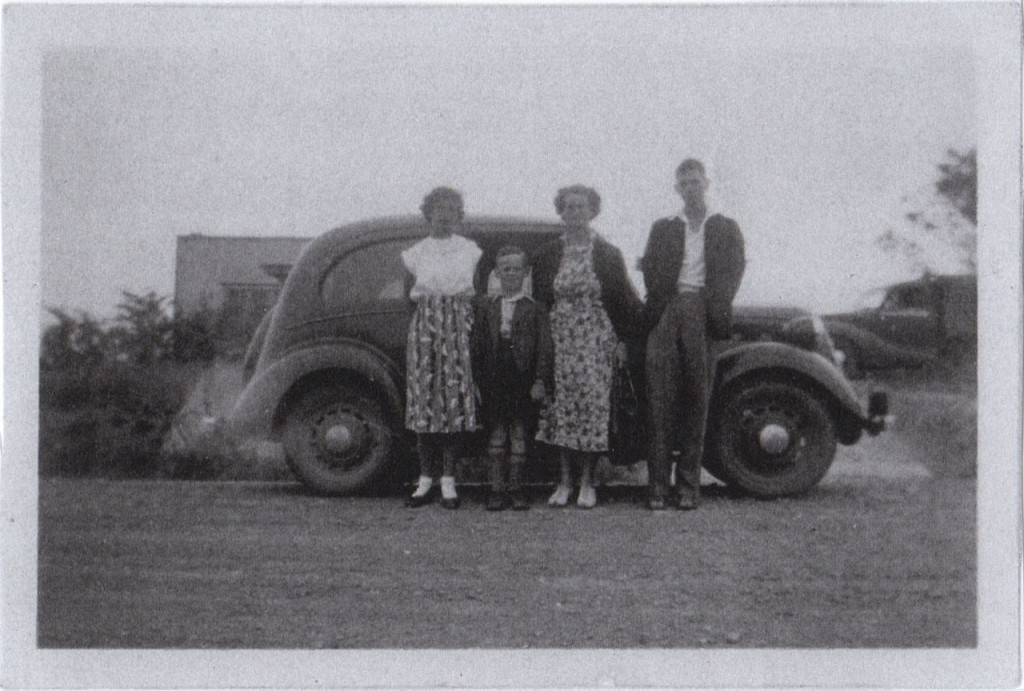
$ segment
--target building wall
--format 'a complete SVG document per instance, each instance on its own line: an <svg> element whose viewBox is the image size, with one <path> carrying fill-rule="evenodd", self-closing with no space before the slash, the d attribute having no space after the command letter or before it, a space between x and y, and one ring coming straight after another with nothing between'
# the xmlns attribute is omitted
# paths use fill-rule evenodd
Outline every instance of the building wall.
<svg viewBox="0 0 1024 691"><path fill-rule="evenodd" d="M198 234L177 237L174 301L176 309L181 313L195 312L205 307L216 309L224 308L230 296L232 303L244 299L243 294L249 289L262 305L270 293L276 294L279 282L261 267L266 264L292 265L310 238L212 236Z"/></svg>

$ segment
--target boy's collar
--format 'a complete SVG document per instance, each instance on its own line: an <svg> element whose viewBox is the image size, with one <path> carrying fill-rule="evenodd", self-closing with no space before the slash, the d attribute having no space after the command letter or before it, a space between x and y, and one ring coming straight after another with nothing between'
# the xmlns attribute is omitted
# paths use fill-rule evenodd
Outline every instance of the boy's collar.
<svg viewBox="0 0 1024 691"><path fill-rule="evenodd" d="M514 302L524 298L533 301L533 298L525 293L524 291L520 290L519 292L511 296L506 297L505 295L501 294L497 296L499 299Z"/></svg>

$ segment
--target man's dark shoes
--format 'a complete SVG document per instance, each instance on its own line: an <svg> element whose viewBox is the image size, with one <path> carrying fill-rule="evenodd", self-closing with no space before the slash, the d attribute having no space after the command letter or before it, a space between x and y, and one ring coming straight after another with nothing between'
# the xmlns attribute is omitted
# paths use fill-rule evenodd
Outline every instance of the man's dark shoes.
<svg viewBox="0 0 1024 691"><path fill-rule="evenodd" d="M488 498L486 505L486 511L501 511L509 508L511 502L507 494L503 492L494 492L492 491Z"/></svg>
<svg viewBox="0 0 1024 691"><path fill-rule="evenodd" d="M404 503L405 507L412 508L418 508L431 503L434 501L436 494L435 490L433 489L422 495L413 495L406 498Z"/></svg>
<svg viewBox="0 0 1024 691"><path fill-rule="evenodd" d="M530 507L524 495L521 491L515 491L512 494L511 502L512 510L517 511L524 511L529 509Z"/></svg>
<svg viewBox="0 0 1024 691"><path fill-rule="evenodd" d="M677 509L685 511L694 510L698 508L700 504L700 499L699 495L690 493L683 492L679 496L676 503Z"/></svg>

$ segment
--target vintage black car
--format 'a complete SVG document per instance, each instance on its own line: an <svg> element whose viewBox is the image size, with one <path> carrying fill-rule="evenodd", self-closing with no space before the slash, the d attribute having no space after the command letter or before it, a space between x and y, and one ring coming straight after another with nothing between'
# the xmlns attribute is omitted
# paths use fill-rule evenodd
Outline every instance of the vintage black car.
<svg viewBox="0 0 1024 691"><path fill-rule="evenodd" d="M827 315L823 318L836 346L843 354L844 370L848 377L856 378L868 371L918 367L941 358L954 363L973 358L976 352L977 320L977 283L975 275L927 275L917 280L902 282L868 291L859 298L857 307L853 311Z"/></svg>
<svg viewBox="0 0 1024 691"><path fill-rule="evenodd" d="M245 357L247 383L229 420L236 433L283 441L287 461L298 478L316 493L345 494L360 491L378 482L410 477L409 434L403 430L405 343L410 313L400 252L428 233L421 218L411 216L373 220L341 227L319 237L304 250L291 271L275 305L254 336ZM876 435L883 427L888 404L884 394L872 394L870 406L864 406L837 367L832 347L820 318L794 310L780 327L774 314L770 331L757 328L758 308L737 308L735 338L715 345L716 362L705 466L716 478L756 496L769 497L801 493L813 487L829 470L838 444L854 444L865 430ZM513 218L468 217L460 231L478 243L484 252L482 268L503 244L514 242L528 251L563 231L559 224ZM478 284L486 285L486 277L478 274ZM638 448L633 458L640 461L643 452ZM618 458L630 455L619 448Z"/></svg>

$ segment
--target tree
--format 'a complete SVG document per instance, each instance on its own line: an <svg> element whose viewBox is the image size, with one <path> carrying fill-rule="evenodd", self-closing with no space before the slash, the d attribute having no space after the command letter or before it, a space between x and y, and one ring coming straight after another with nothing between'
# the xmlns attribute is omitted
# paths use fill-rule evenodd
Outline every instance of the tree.
<svg viewBox="0 0 1024 691"><path fill-rule="evenodd" d="M977 223L977 173L976 150L972 149L962 155L953 149L947 151L950 162L939 164L940 177L935 184L936 192L947 199L958 211L976 227Z"/></svg>
<svg viewBox="0 0 1024 691"><path fill-rule="evenodd" d="M127 291L122 291L122 301L117 305L118 313L114 320L115 324L110 331L119 356L135 364L148 364L165 359L173 352L173 324L165 309L166 298L159 296L153 291L140 296Z"/></svg>
<svg viewBox="0 0 1024 691"><path fill-rule="evenodd" d="M100 322L86 313L81 313L76 317L56 308L51 307L46 310L57 319L57 323L49 326L43 331L40 355L41 367L45 369L70 369L86 368L101 363L110 355L111 347L110 337Z"/></svg>
<svg viewBox="0 0 1024 691"><path fill-rule="evenodd" d="M962 153L952 149L947 150L947 160L937 165L937 177L930 192L915 198L904 197L904 203L909 207L904 216L907 226L900 229L888 228L877 240L877 245L887 252L902 255L919 268L928 271L934 270L936 251L948 253L949 248L958 253L959 263L971 273L976 272L977 232L977 173L976 150L972 149Z"/></svg>

